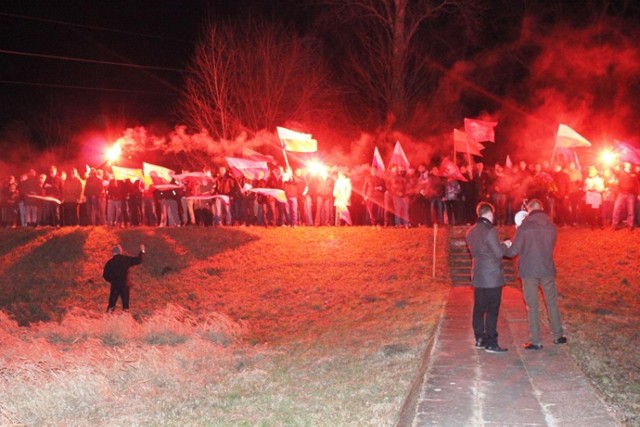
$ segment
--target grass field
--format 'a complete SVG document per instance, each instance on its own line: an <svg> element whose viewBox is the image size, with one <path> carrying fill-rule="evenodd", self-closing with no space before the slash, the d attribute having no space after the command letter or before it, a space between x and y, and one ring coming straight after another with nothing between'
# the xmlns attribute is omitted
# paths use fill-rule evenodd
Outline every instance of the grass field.
<svg viewBox="0 0 640 427"><path fill-rule="evenodd" d="M242 425L394 425L447 295L449 286L446 256L447 229L441 229L437 238L436 277L432 278L433 229L309 228L245 228L115 229L91 228L0 230L0 424L57 425L189 424ZM569 352L628 426L640 423L640 369L637 349L640 314L639 233L562 228L557 249L558 279ZM134 254L140 242L148 246L144 263L130 271L134 286L130 314L104 315L109 288L100 274L115 242Z"/></svg>

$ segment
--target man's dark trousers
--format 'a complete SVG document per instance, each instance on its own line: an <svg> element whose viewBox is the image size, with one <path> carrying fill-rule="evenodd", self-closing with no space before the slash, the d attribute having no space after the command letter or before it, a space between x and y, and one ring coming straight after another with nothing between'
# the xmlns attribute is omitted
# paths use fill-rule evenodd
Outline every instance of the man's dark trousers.
<svg viewBox="0 0 640 427"><path fill-rule="evenodd" d="M492 288L474 288L474 303L472 324L476 340L482 337L485 346L498 346L498 340L497 324L503 286Z"/></svg>

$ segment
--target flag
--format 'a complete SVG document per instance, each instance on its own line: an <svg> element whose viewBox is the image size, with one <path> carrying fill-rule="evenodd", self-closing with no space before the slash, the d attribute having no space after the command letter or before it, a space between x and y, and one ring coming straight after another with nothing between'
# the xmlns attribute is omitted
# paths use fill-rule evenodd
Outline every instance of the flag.
<svg viewBox="0 0 640 427"><path fill-rule="evenodd" d="M620 160L624 162L629 162L633 163L640 164L640 150L627 143L617 140L614 140L615 144L616 151L620 152Z"/></svg>
<svg viewBox="0 0 640 427"><path fill-rule="evenodd" d="M399 141L397 141L392 154L391 158L389 162L389 168L393 165L397 165L405 170L408 170L410 166L409 162L401 146Z"/></svg>
<svg viewBox="0 0 640 427"><path fill-rule="evenodd" d="M580 147L590 147L591 143L586 139L574 130L568 126L564 124L560 124L558 128L556 139L556 147L563 147L567 148Z"/></svg>
<svg viewBox="0 0 640 427"><path fill-rule="evenodd" d="M513 167L513 163L509 155L508 154L505 162L505 166L508 168L512 168Z"/></svg>
<svg viewBox="0 0 640 427"><path fill-rule="evenodd" d="M45 196L29 194L26 196L28 197L44 201L52 202L58 204L58 205L62 204L62 201L54 197L50 196Z"/></svg>
<svg viewBox="0 0 640 427"><path fill-rule="evenodd" d="M385 170L385 166L377 146L376 146L374 150L373 158L372 163L372 167L376 168L379 172L384 172Z"/></svg>
<svg viewBox="0 0 640 427"><path fill-rule="evenodd" d="M317 141L312 138L311 134L306 134L294 131L281 127L277 127L277 131L282 144L283 149L294 152L317 152Z"/></svg>
<svg viewBox="0 0 640 427"><path fill-rule="evenodd" d="M172 177L176 180L180 182L184 182L190 179L192 179L201 184L205 183L206 181L211 180L211 176L204 172L188 172L180 174L176 174Z"/></svg>
<svg viewBox="0 0 640 427"><path fill-rule="evenodd" d="M261 154L247 147L242 147L242 157L246 159L251 160L258 162L264 162L273 164L277 164L273 156Z"/></svg>
<svg viewBox="0 0 640 427"><path fill-rule="evenodd" d="M155 165L143 162L143 167L145 186L147 189L150 185L157 184L166 184L171 182L174 174L173 170L160 166Z"/></svg>
<svg viewBox="0 0 640 427"><path fill-rule="evenodd" d="M486 141L495 142L495 135L494 128L499 122L491 122L473 119L464 118L464 122L465 130L467 136L467 140L471 142L481 143Z"/></svg>
<svg viewBox="0 0 640 427"><path fill-rule="evenodd" d="M466 182L468 181L466 177L464 177L455 163L448 158L445 157L442 161L440 167L440 176L451 178L461 181Z"/></svg>
<svg viewBox="0 0 640 427"><path fill-rule="evenodd" d="M234 175L243 176L249 180L255 180L265 179L269 174L269 169L266 162L260 162L247 159L228 157L224 157Z"/></svg>
<svg viewBox="0 0 640 427"><path fill-rule="evenodd" d="M131 179L132 181L139 180L143 181L144 177L143 170L141 169L126 168L124 167L112 166L112 170L115 180L122 180Z"/></svg>
<svg viewBox="0 0 640 427"><path fill-rule="evenodd" d="M469 141L465 132L461 131L455 128L453 132L454 138L454 151L456 152L469 153L467 154L483 157L480 151L486 148L481 144L479 142Z"/></svg>
<svg viewBox="0 0 640 427"><path fill-rule="evenodd" d="M249 191L264 195L273 197L278 201L282 203L286 203L287 201L286 194L285 196L284 190L279 189L263 188L253 188L249 190Z"/></svg>

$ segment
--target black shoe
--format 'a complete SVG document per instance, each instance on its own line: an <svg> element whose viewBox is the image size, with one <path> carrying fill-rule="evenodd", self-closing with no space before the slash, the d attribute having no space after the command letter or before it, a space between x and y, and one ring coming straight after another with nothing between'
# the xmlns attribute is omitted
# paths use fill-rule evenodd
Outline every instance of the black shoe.
<svg viewBox="0 0 640 427"><path fill-rule="evenodd" d="M483 338L480 338L476 339L475 347L478 348L484 348L485 346L484 340Z"/></svg>
<svg viewBox="0 0 640 427"><path fill-rule="evenodd" d="M567 338L563 336L559 337L561 338L555 339L554 338L553 343L556 344L564 344L568 342Z"/></svg>
<svg viewBox="0 0 640 427"><path fill-rule="evenodd" d="M485 347L485 351L493 353L498 353L507 352L508 350L507 348L503 348L497 345L492 345L494 346L487 346Z"/></svg>
<svg viewBox="0 0 640 427"><path fill-rule="evenodd" d="M528 342L523 345L523 347L524 349L529 350L539 350L543 349L543 345L541 344L534 344L530 342Z"/></svg>

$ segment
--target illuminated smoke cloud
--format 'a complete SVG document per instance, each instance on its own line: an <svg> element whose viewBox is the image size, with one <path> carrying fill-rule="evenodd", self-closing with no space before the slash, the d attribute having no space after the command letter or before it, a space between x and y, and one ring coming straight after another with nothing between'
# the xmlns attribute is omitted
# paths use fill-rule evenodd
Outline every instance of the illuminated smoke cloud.
<svg viewBox="0 0 640 427"><path fill-rule="evenodd" d="M555 133L559 123L567 124L581 133L595 145L612 143L613 138L632 140L639 134L640 126L637 120L640 102L636 95L640 90L640 50L636 43L637 35L620 21L602 18L599 24L577 28L564 24L544 29L534 18L526 18L523 24L519 39L513 42L482 53L468 61L458 61L441 81L437 90L439 111L449 112L448 118L453 118L452 110L457 105L467 106L470 99L491 111L492 118L501 121L497 131L498 142L509 148L512 159L549 159L553 148Z"/></svg>

